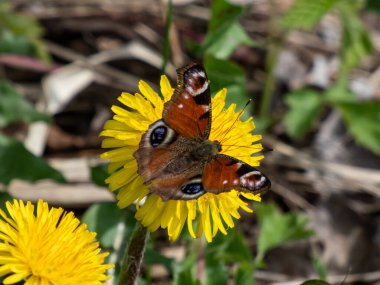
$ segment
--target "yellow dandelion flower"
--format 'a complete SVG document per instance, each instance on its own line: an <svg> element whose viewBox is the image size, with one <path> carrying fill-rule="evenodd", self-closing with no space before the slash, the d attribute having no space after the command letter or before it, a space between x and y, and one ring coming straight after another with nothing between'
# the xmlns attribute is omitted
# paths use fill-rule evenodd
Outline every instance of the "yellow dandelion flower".
<svg viewBox="0 0 380 285"><path fill-rule="evenodd" d="M66 212L61 208L53 208L49 210L47 203L39 200L36 209L29 201L25 204L21 201L14 200L13 204L7 201L6 206L8 215L0 209L0 266L0 277L4 277L3 284L15 284L19 282L28 285L62 285L85 284L89 285L102 284L109 279L104 272L114 265L103 264L107 253L100 253L99 243L95 241L95 233L88 231L85 224L80 224L79 220L75 218L72 212Z"/></svg>
<svg viewBox="0 0 380 285"><path fill-rule="evenodd" d="M240 219L239 208L247 212L252 212L247 203L242 196L250 200L261 201L260 196L249 193L242 193L235 190L219 194L207 193L194 200L172 200L164 201L160 196L150 193L142 177L137 174L137 163L133 155L138 148L142 136L151 124L162 118L162 114L165 102L169 101L174 91L167 77L163 75L160 82L161 92L163 99L144 81L139 82L140 94L123 93L118 99L126 108L113 105L112 109L115 114L112 120L107 121L100 135L108 138L103 139L102 148L112 148L100 156L110 161L109 168L110 175L106 180L110 190L117 191L118 207L123 208L135 202L143 206L137 206L136 218L151 231L155 231L160 227L168 230L169 240L176 240L186 223L190 234L194 238L200 237L204 233L207 241L211 242L213 238L219 231L226 235L228 228L234 227L234 219ZM224 110L227 89L221 89L212 100L212 123L209 141L223 140L221 153L234 157L247 163L252 166L259 166L262 155L251 156L262 150L262 145L256 142L261 139L261 135L255 135L251 133L255 126L252 118L245 121L240 120L241 113L234 111L237 105L233 104ZM197 227L193 228L196 219L198 219Z"/></svg>

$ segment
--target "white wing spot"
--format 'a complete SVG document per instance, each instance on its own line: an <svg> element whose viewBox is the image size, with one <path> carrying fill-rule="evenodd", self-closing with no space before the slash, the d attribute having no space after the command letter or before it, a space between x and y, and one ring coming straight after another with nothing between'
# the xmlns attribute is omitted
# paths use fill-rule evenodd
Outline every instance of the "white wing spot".
<svg viewBox="0 0 380 285"><path fill-rule="evenodd" d="M184 108L183 107L183 104L179 104L178 107L180 109Z"/></svg>
<svg viewBox="0 0 380 285"><path fill-rule="evenodd" d="M256 170L249 172L245 174L240 178L243 178L248 177L252 175L260 175L262 174L258 171L254 171Z"/></svg>
<svg viewBox="0 0 380 285"><path fill-rule="evenodd" d="M226 185L228 182L228 180L224 180L223 183L223 185Z"/></svg>
<svg viewBox="0 0 380 285"><path fill-rule="evenodd" d="M203 71L199 71L198 74L199 76L205 78L206 76L204 72Z"/></svg>

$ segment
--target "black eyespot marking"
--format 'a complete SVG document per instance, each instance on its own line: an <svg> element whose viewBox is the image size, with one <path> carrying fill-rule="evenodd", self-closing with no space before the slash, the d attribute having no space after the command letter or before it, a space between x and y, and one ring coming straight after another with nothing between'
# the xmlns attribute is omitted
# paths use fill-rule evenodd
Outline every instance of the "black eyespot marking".
<svg viewBox="0 0 380 285"><path fill-rule="evenodd" d="M198 182L194 182L196 183L190 183L185 185L181 187L181 191L186 194L191 195L195 195L201 192L203 192L203 187L202 183Z"/></svg>
<svg viewBox="0 0 380 285"><path fill-rule="evenodd" d="M205 78L206 77L198 76L197 81L198 79L198 85L203 86L206 82L207 79Z"/></svg>
<svg viewBox="0 0 380 285"><path fill-rule="evenodd" d="M160 145L165 140L167 133L167 128L164 126L158 126L151 132L150 139L150 144L154 147L156 147Z"/></svg>

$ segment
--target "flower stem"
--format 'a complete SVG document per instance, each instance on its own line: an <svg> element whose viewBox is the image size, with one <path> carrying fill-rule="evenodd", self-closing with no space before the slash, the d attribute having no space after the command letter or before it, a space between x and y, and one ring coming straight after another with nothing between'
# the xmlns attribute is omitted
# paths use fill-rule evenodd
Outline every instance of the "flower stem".
<svg viewBox="0 0 380 285"><path fill-rule="evenodd" d="M138 222L137 222L133 231L130 241L123 258L123 261L118 285L134 285L139 274L140 269L144 254L145 247L148 236L148 232L147 228L142 225Z"/></svg>
<svg viewBox="0 0 380 285"><path fill-rule="evenodd" d="M282 43L282 36L280 36L280 32L278 30L277 23L278 19L276 5L277 5L274 0L269 0L270 8L269 30L268 45L268 51L266 57L265 70L266 74L262 96L262 100L259 112L260 118L263 122L265 127L266 128L270 122L270 110L273 99L275 82L276 84L275 70L278 59L279 53L283 44Z"/></svg>

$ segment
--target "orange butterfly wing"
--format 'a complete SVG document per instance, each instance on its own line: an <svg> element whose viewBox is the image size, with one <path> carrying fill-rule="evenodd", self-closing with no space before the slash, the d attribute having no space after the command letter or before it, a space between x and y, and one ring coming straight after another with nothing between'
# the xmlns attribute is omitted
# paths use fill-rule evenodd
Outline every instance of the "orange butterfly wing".
<svg viewBox="0 0 380 285"><path fill-rule="evenodd" d="M205 166L202 179L203 185L206 191L216 194L223 192L227 192L233 189L239 190L239 191L257 194L267 191L271 185L270 180L262 173L255 168L241 161L229 156L218 154L211 159Z"/></svg>
<svg viewBox="0 0 380 285"><path fill-rule="evenodd" d="M199 64L194 63L178 70L177 86L171 100L165 103L163 114L163 119L167 125L168 125L182 136L191 139L196 139L205 140L209 137L211 125L211 98L209 84L206 73L203 67Z"/></svg>

